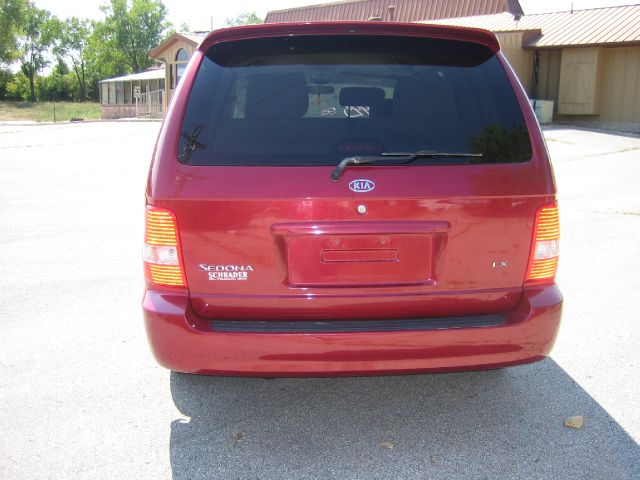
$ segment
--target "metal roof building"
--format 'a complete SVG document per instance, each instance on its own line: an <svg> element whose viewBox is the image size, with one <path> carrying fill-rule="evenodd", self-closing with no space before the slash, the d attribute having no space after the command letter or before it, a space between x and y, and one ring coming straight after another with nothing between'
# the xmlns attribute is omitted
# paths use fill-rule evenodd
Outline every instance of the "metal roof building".
<svg viewBox="0 0 640 480"><path fill-rule="evenodd" d="M512 15L505 13L491 15L473 16L428 21L432 23L463 26L486 29L494 32L510 32L522 30L540 31L540 35L531 39L525 46L529 48L550 48L574 46L617 46L633 44L640 44L640 5L630 5L625 6L540 14L527 15L517 19Z"/></svg>
<svg viewBox="0 0 640 480"><path fill-rule="evenodd" d="M479 28L493 31L499 38L501 46L531 97L553 101L556 119L613 129L640 133L640 4L632 5L530 15L519 18L507 13L456 18L428 20L429 23Z"/></svg>
<svg viewBox="0 0 640 480"><path fill-rule="evenodd" d="M504 12L509 12L515 15L524 15L518 0L433 0L429 1L413 0L348 0L342 1L312 5L268 12L264 23L348 20L367 20L375 18L387 21L412 22L423 20L493 14Z"/></svg>

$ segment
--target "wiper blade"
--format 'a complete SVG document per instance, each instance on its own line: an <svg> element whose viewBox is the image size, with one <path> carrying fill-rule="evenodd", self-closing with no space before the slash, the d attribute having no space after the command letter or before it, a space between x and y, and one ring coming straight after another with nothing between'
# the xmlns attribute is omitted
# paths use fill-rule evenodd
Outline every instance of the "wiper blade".
<svg viewBox="0 0 640 480"><path fill-rule="evenodd" d="M412 153L396 152L386 152L382 153L378 156L364 156L346 157L341 161L331 175L332 180L337 181L342 174L345 168L349 165L360 165L392 160L396 160L400 163L409 163L417 159L424 158L482 158L482 153L465 153L443 152L424 150Z"/></svg>
<svg viewBox="0 0 640 480"><path fill-rule="evenodd" d="M196 141L205 126L201 124L196 126L190 135L187 131L181 132L181 137L186 140L186 144L182 152L179 156L180 160L187 161L189 158L192 152L199 148L200 149L206 148L206 144Z"/></svg>

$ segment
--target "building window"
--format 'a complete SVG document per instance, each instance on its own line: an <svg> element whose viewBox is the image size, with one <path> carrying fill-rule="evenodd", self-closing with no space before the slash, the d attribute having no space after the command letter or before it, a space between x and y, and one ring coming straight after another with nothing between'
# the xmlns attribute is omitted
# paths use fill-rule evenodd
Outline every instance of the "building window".
<svg viewBox="0 0 640 480"><path fill-rule="evenodd" d="M108 105L115 105L116 103L116 86L115 82L109 82Z"/></svg>
<svg viewBox="0 0 640 480"><path fill-rule="evenodd" d="M132 83L130 82L125 82L124 85L124 94L125 100L124 98L124 103L129 105L133 103L132 94Z"/></svg>
<svg viewBox="0 0 640 480"><path fill-rule="evenodd" d="M189 58L189 56L186 50L181 48L178 51L175 58L176 63L175 66L176 70L175 75L175 82L173 85L173 87L177 86L186 68Z"/></svg>
<svg viewBox="0 0 640 480"><path fill-rule="evenodd" d="M101 104L105 105L108 104L108 83L104 82L100 84L101 90Z"/></svg>
<svg viewBox="0 0 640 480"><path fill-rule="evenodd" d="M124 98L124 83L122 82L116 82L116 103L119 104L123 104L125 103Z"/></svg>

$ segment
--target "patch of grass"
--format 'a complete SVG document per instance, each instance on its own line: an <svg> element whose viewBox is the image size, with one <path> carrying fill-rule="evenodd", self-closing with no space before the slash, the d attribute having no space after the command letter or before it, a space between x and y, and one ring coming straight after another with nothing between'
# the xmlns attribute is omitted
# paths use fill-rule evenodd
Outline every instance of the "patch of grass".
<svg viewBox="0 0 640 480"><path fill-rule="evenodd" d="M16 102L0 101L0 121L21 121L54 122L54 102ZM72 118L80 118L85 120L100 119L100 107L99 103L95 103L55 102L55 122L64 122L68 121Z"/></svg>

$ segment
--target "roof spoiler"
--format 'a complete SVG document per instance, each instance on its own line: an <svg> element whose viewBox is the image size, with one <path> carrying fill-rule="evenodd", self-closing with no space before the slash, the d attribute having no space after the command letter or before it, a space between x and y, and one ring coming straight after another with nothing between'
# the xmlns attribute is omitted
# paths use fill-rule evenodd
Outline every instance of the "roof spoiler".
<svg viewBox="0 0 640 480"><path fill-rule="evenodd" d="M495 53L501 49L497 38L493 33L486 30L471 28L428 24L406 23L372 22L314 22L312 23L276 23L224 28L211 32L202 42L198 48L201 52L205 52L212 46L221 42L279 36L300 35L371 35L408 36L463 41L481 44L489 48Z"/></svg>

